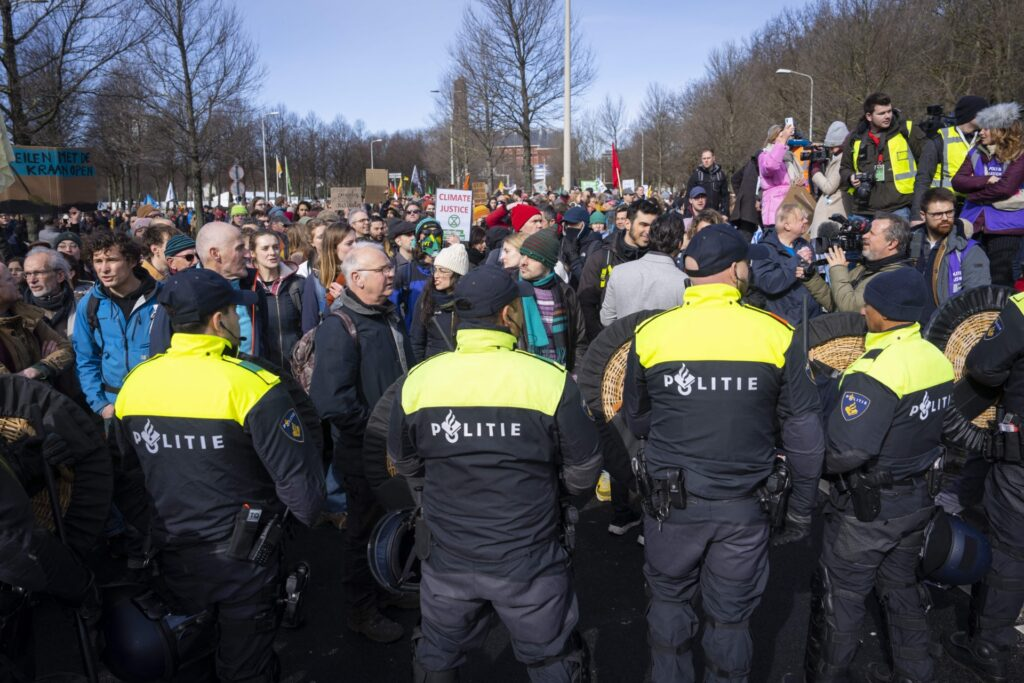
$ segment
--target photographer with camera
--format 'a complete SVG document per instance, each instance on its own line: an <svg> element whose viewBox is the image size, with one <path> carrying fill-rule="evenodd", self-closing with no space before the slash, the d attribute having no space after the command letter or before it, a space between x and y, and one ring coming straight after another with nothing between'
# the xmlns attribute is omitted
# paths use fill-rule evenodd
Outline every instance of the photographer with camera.
<svg viewBox="0 0 1024 683"><path fill-rule="evenodd" d="M871 224L850 223L846 230L863 231L858 236L861 243L862 261L850 269L845 248L836 244L831 244L825 257L829 270L829 285L818 274L808 280L806 285L818 301L828 294L831 298L830 312L859 312L864 304L864 292L871 280L880 273L911 266L907 256L911 233L908 221L900 215L888 213L878 213Z"/></svg>
<svg viewBox="0 0 1024 683"><path fill-rule="evenodd" d="M921 158L926 140L924 132L909 121L904 121L899 111L894 109L888 95L876 92L868 96L864 103L864 117L850 137L841 162L842 188L852 193L854 201L851 214L871 217L883 212L896 214L909 221L915 190L915 181L917 174L917 160Z"/></svg>
<svg viewBox="0 0 1024 683"><path fill-rule="evenodd" d="M840 170L844 146L849 135L848 127L841 121L835 121L830 124L824 140L823 152L829 156L819 171L811 175L811 181L820 193L810 225L810 238L817 237L818 227L832 215L837 213L845 216L848 212L847 205L850 196L840 188L842 178Z"/></svg>

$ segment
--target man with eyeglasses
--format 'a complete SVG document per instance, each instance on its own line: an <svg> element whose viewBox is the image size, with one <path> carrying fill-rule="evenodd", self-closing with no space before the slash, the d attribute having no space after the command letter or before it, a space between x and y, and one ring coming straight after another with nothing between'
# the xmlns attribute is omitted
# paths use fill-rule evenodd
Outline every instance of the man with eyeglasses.
<svg viewBox="0 0 1024 683"><path fill-rule="evenodd" d="M163 248L163 252L169 274L172 275L195 266L197 261L196 243L189 235L178 234L168 238Z"/></svg>
<svg viewBox="0 0 1024 683"><path fill-rule="evenodd" d="M410 221L414 223L418 222L423 215L423 210L421 204L418 202L410 202L405 206L404 213L405 220Z"/></svg>
<svg viewBox="0 0 1024 683"><path fill-rule="evenodd" d="M939 187L929 189L923 194L921 216L925 222L912 232L909 254L928 283L931 295L925 305L925 319L931 316L933 311L951 297L961 291L991 284L989 258L977 242L967 237L964 224L955 214L955 196L949 189Z"/></svg>
<svg viewBox="0 0 1024 683"><path fill-rule="evenodd" d="M394 283L395 269L382 248L375 243L357 242L341 264L346 284L342 293L331 306L331 312L317 328L314 347L316 372L312 375L309 394L322 419L330 423L334 448L333 461L334 471L340 474L348 503L348 511L341 578L348 610L348 628L376 642L394 642L404 634L402 626L384 616L378 608L377 591L368 565L366 549L374 524L382 512L365 477L362 452L363 439L370 413L385 390L414 363L413 350L395 306L389 299Z"/></svg>
<svg viewBox="0 0 1024 683"><path fill-rule="evenodd" d="M357 234L357 239L368 237L370 232L370 221L368 213L363 208L355 208L348 211L348 221Z"/></svg>
<svg viewBox="0 0 1024 683"><path fill-rule="evenodd" d="M24 263L24 276L28 288L25 294L25 301L44 310L47 321L52 328L63 335L68 336L73 329L77 302L71 284L71 269L65 258L56 250L44 247L37 247L29 251Z"/></svg>

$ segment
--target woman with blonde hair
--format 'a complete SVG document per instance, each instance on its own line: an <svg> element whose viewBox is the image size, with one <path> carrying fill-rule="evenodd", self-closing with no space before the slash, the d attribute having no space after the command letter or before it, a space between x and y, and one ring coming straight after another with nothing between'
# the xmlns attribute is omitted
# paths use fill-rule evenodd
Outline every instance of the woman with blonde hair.
<svg viewBox="0 0 1024 683"><path fill-rule="evenodd" d="M981 110L975 120L980 129L980 143L972 149L952 180L953 189L967 196L960 218L973 223L975 236L980 236L980 243L989 256L992 284L1013 286L1024 232L1024 125L1021 120L1021 106L1016 103L1000 103Z"/></svg>
<svg viewBox="0 0 1024 683"><path fill-rule="evenodd" d="M501 249L500 261L501 265L514 279L518 279L519 264L522 258L520 248L527 237L524 233L518 232L507 236L504 240Z"/></svg>
<svg viewBox="0 0 1024 683"><path fill-rule="evenodd" d="M788 141L793 137L794 128L791 124L785 127L775 124L769 128L764 147L758 158L759 181L761 194L762 227L766 231L774 226L776 212L786 196L791 186L804 184L802 172L793 154L788 148Z"/></svg>
<svg viewBox="0 0 1024 683"><path fill-rule="evenodd" d="M342 262L357 240L357 233L348 223L339 222L328 225L323 234L322 249L318 252L316 265L310 269L310 274L306 279L302 297L302 321L303 333L316 326L328 312L331 304L336 297L340 295L345 285L345 279L341 269Z"/></svg>

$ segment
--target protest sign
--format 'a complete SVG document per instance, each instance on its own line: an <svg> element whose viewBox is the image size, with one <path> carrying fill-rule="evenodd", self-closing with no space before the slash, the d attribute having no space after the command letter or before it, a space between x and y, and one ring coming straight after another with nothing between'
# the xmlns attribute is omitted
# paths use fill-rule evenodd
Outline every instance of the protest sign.
<svg viewBox="0 0 1024 683"><path fill-rule="evenodd" d="M389 190L388 171L385 169L366 169L365 174L366 185L365 196L366 201L375 204L384 202L389 197Z"/></svg>
<svg viewBox="0 0 1024 683"><path fill-rule="evenodd" d="M358 187L332 187L330 197L330 208L335 211L348 209L362 205L362 190Z"/></svg>
<svg viewBox="0 0 1024 683"><path fill-rule="evenodd" d="M447 236L453 232L458 234L461 241L468 244L472 220L473 192L469 190L439 189L437 193L435 216Z"/></svg>
<svg viewBox="0 0 1024 683"><path fill-rule="evenodd" d="M488 199L487 184L484 182L472 182L472 195L474 204L486 205Z"/></svg>
<svg viewBox="0 0 1024 683"><path fill-rule="evenodd" d="M41 211L65 210L73 205L85 210L93 210L97 201L96 170L91 158L91 152L85 149L26 146L14 146L9 168L14 176L14 182L0 194L0 211L29 213Z"/></svg>

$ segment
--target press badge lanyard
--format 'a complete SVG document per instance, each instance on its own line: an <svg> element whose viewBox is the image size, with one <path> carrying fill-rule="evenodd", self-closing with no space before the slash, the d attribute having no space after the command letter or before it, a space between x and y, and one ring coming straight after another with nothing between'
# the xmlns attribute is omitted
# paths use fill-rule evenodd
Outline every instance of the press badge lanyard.
<svg viewBox="0 0 1024 683"><path fill-rule="evenodd" d="M884 181L884 174L885 170L883 150L882 151L880 138L873 133L869 131L868 135L875 145L878 152L877 162L875 168L875 181L878 182Z"/></svg>

